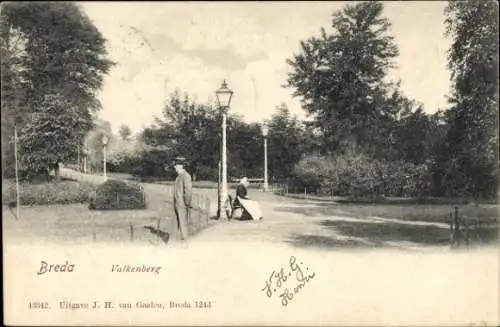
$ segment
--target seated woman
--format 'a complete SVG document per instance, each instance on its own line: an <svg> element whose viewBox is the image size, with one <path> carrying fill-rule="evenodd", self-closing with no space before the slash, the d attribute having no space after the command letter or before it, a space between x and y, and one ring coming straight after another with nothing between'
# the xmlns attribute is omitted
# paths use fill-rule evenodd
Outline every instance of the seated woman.
<svg viewBox="0 0 500 327"><path fill-rule="evenodd" d="M263 218L261 212L260 207L257 202L250 200L247 189L249 185L248 177L243 177L240 181L236 191L236 197L233 203L233 208L231 216L233 215L236 210L241 209L242 213L240 219L244 220L245 219L249 219L258 220Z"/></svg>

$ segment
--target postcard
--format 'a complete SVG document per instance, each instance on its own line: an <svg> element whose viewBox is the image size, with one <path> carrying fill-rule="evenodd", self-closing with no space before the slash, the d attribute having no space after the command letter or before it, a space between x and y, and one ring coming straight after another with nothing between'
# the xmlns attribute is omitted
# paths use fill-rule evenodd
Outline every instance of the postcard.
<svg viewBox="0 0 500 327"><path fill-rule="evenodd" d="M12 326L179 326L183 325L322 326L495 326L500 323L499 274L498 5L494 1L424 2L3 2L1 7L2 211L4 324Z"/></svg>

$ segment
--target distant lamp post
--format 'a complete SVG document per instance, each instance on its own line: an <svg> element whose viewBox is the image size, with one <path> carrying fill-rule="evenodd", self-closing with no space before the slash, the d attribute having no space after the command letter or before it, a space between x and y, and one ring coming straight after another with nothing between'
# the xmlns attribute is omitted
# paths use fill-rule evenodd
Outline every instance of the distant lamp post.
<svg viewBox="0 0 500 327"><path fill-rule="evenodd" d="M267 155L267 138L269 129L266 123L263 123L262 126L262 134L264 138L264 192L267 192L268 190L268 172L267 168L268 164Z"/></svg>
<svg viewBox="0 0 500 327"><path fill-rule="evenodd" d="M107 145L109 141L109 139L105 134L102 138L103 150L103 174L105 179L107 179L107 173L106 169L107 155L106 151Z"/></svg>
<svg viewBox="0 0 500 327"><path fill-rule="evenodd" d="M227 180L227 147L226 140L227 118L227 114L229 110L232 97L233 91L229 89L225 80L224 80L220 88L216 92L217 103L222 114L222 177L220 194L219 201L219 218L226 219L228 218L227 209L228 189Z"/></svg>
<svg viewBox="0 0 500 327"><path fill-rule="evenodd" d="M83 173L87 173L88 170L87 165L89 153L86 149L83 149L82 153L83 155L83 164L82 169Z"/></svg>

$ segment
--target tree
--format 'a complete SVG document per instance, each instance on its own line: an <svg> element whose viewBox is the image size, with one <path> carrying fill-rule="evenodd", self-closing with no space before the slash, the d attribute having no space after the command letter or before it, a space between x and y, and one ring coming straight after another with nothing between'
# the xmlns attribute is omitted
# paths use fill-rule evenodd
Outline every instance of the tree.
<svg viewBox="0 0 500 327"><path fill-rule="evenodd" d="M221 159L221 112L209 103L203 104L197 102L177 91L167 96L161 117L155 118L155 123L142 131L141 137L146 146L146 150L142 152L137 161L136 172L144 175L153 174L158 177L168 177L163 171L155 168L155 162L170 162L176 156L184 156L189 160L188 168L197 179L217 180L218 172L218 164ZM237 115L228 115L227 124L227 137L228 141L227 158L229 176L248 176L263 175L263 145L260 124L247 124Z"/></svg>
<svg viewBox="0 0 500 327"><path fill-rule="evenodd" d="M434 144L438 140L435 131L439 127L436 120L433 117L426 114L420 105L415 111L410 112L403 118L397 122L393 138L389 140L395 152L392 156L391 160L400 160L419 165L433 158L434 154Z"/></svg>
<svg viewBox="0 0 500 327"><path fill-rule="evenodd" d="M10 52L11 56L3 56L7 47L2 46L2 68L13 61L21 68L9 71L8 77L2 80L2 88L13 92L7 92L7 96L21 93L16 102L6 101L9 111L5 111L5 116L13 117L20 129L34 133L40 137L45 137L44 133L33 128L46 128L41 125L31 124L31 114L40 112L43 116L57 111L58 116L43 118L49 121L54 118L54 126L62 127L60 118L71 114L77 116L78 123L74 127L84 129L72 131L78 139L71 138L72 143L81 144L85 133L91 129L95 114L101 107L94 93L102 87L103 76L108 73L113 63L106 58L105 39L77 4L68 2L9 2L3 4L1 13L2 37L8 35L6 44L12 42L14 33L22 40L22 51ZM44 162L52 164L55 157L68 159L73 154L63 153L38 152L35 158L26 158L26 162L41 164ZM59 142L70 141L64 134L68 131L63 129L50 131L57 134ZM47 151L72 149L71 143L58 147L47 147ZM65 115L57 109L60 103L64 103L68 111ZM31 156L29 152L24 156ZM42 160L43 155L47 158Z"/></svg>
<svg viewBox="0 0 500 327"><path fill-rule="evenodd" d="M388 89L391 85L386 78L389 70L393 65L393 60L399 53L392 36L388 35L390 24L388 20L382 17L383 4L379 2L360 2L347 5L344 9L333 14L332 23L333 32L329 35L322 27L321 35L301 42L302 52L286 62L294 69L288 76L287 86L295 89L294 95L301 97L303 107L312 118L323 137L323 153L358 146L368 151L374 147L371 146L378 129L377 123L383 110Z"/></svg>
<svg viewBox="0 0 500 327"><path fill-rule="evenodd" d="M163 162L170 161L176 156L185 156L189 162L189 169L199 178L214 178L217 173L217 162L220 157L219 146L220 121L218 112L214 110L210 104L198 104L187 95L182 96L178 90L167 96L161 117L156 118L154 124L143 131L141 136L145 144L155 153L154 157L162 158ZM143 159L150 157L147 153L143 153ZM143 167L150 167L149 163ZM146 170L152 171L151 167Z"/></svg>
<svg viewBox="0 0 500 327"><path fill-rule="evenodd" d="M77 109L68 101L63 97L59 95L46 95L37 112L33 117L32 122L28 123L21 129L19 141L22 161L22 166L26 169L32 172L48 172L49 169L54 169L56 174L56 179L58 178L59 164L75 158L84 136L76 132L89 129L89 122L76 114Z"/></svg>
<svg viewBox="0 0 500 327"><path fill-rule="evenodd" d="M128 140L130 137L132 133L131 129L127 126L126 125L122 125L119 130L119 134L123 141L124 140Z"/></svg>
<svg viewBox="0 0 500 327"><path fill-rule="evenodd" d="M235 115L229 117L228 130L228 163L229 175L240 178L244 176L251 177L264 176L264 161L263 142L260 123L247 123L243 121L241 117Z"/></svg>
<svg viewBox="0 0 500 327"><path fill-rule="evenodd" d="M498 2L489 1L450 1L445 11L446 17L447 33L454 39L448 54L448 64L452 73L453 93L450 99L451 108L447 116L448 130L440 157L443 192L455 195L471 195L475 197L495 196L498 183L498 148L498 49Z"/></svg>
<svg viewBox="0 0 500 327"><path fill-rule="evenodd" d="M302 157L305 139L301 123L296 116L292 116L286 104L284 103L276 107L276 110L268 124L269 128L268 158L270 175L280 179L284 179L288 178L292 175L295 165Z"/></svg>
<svg viewBox="0 0 500 327"><path fill-rule="evenodd" d="M23 97L23 82L21 75L23 68L22 63L26 56L24 36L19 30L8 25L5 20L5 16L0 13L0 44L1 78L1 130L2 170L2 176L9 177L14 175L14 143L13 141L15 125L22 126L24 121L28 116L21 104Z"/></svg>

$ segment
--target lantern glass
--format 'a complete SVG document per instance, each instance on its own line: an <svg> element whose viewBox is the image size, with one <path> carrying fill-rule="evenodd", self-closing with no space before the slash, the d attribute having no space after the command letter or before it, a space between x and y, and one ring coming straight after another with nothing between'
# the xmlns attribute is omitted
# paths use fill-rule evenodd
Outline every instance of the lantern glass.
<svg viewBox="0 0 500 327"><path fill-rule="evenodd" d="M225 80L224 80L221 87L216 91L217 102L218 102L219 107L224 108L229 108L233 93L233 91L229 89Z"/></svg>
<svg viewBox="0 0 500 327"><path fill-rule="evenodd" d="M263 123L262 126L262 134L265 138L268 134L269 130L267 124Z"/></svg>
<svg viewBox="0 0 500 327"><path fill-rule="evenodd" d="M109 140L107 136L105 134L102 138L102 141L103 145L107 145Z"/></svg>

